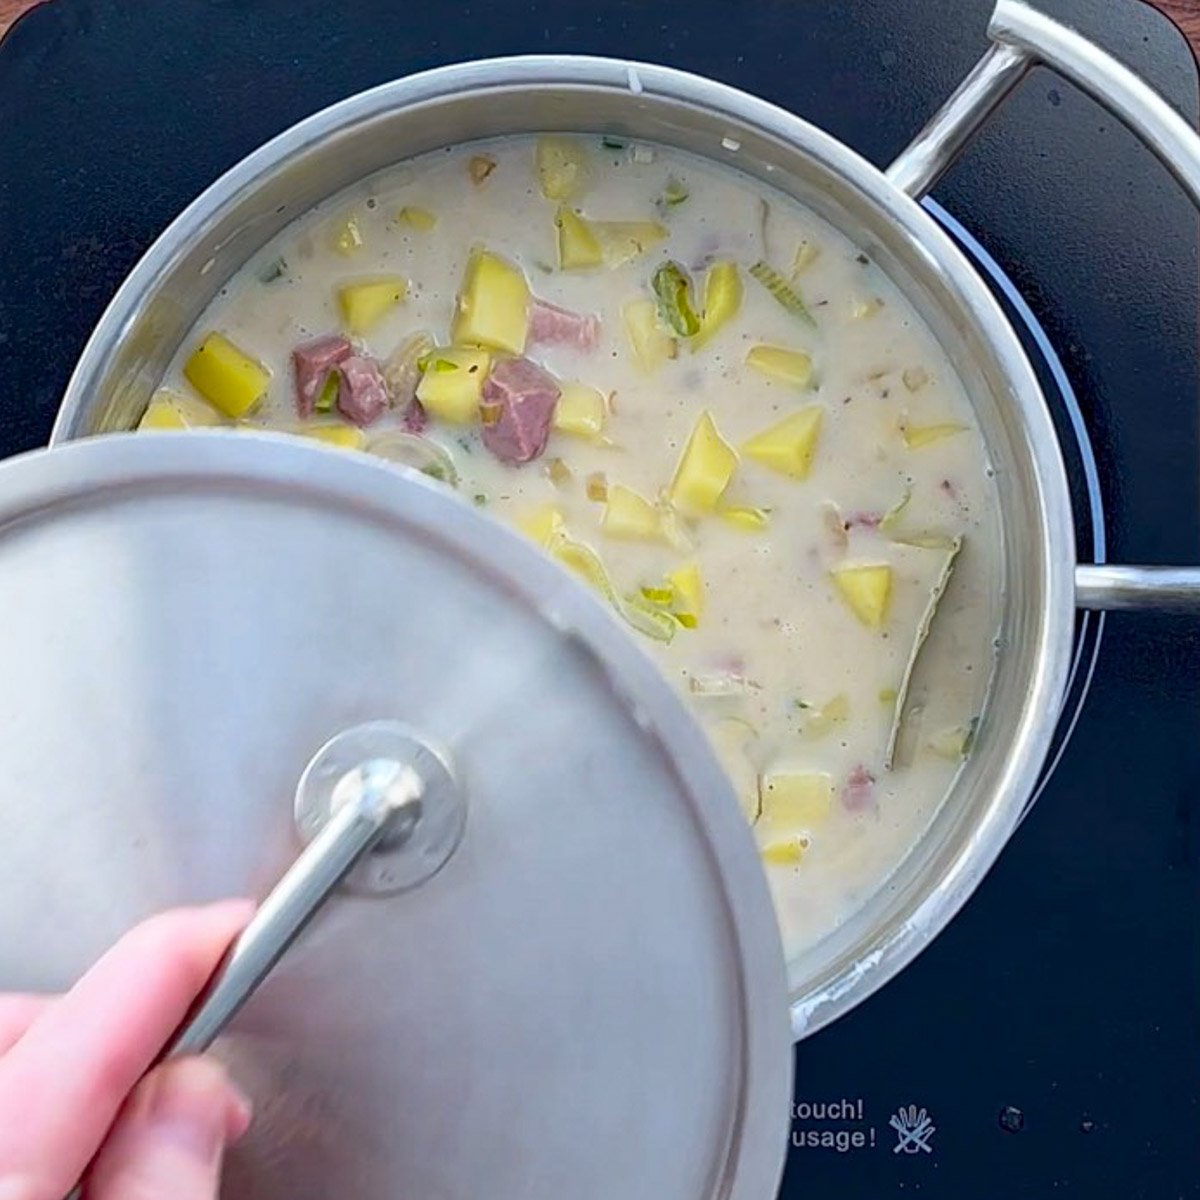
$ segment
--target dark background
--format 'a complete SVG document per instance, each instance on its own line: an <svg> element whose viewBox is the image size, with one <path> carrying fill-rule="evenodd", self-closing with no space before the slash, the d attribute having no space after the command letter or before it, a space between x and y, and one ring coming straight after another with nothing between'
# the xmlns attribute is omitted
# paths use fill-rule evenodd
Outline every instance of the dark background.
<svg viewBox="0 0 1200 1200"><path fill-rule="evenodd" d="M1063 765L979 893L933 947L884 991L797 1050L797 1101L860 1100L876 1137L874 1149L792 1151L783 1189L787 1197L976 1197L1200 1197L1200 619L1121 615L1110 619L1092 695ZM580 51L652 59L706 73L780 102L886 164L982 51L988 5L982 0L745 0L657 0L656 4L563 0L337 4L324 0L176 0L155 4L57 0L22 19L0 46L0 452L11 453L43 443L72 364L108 298L144 248L189 199L246 153L300 117L366 86L449 60L511 52ZM1068 85L1039 70L981 136L934 194L975 232L1019 284L1061 353L1092 427L1108 516L1112 560L1200 562L1200 458L1196 218L1167 176L1106 114ZM1196 67L1178 31L1135 0L1043 0L1149 77L1195 123ZM928 1109L936 1124L931 1154L896 1155L887 1116L909 1102Z"/></svg>

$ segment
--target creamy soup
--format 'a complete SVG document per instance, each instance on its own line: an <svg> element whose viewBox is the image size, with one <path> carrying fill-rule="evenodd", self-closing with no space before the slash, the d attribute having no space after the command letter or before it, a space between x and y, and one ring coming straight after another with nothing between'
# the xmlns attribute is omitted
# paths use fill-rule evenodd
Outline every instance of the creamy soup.
<svg viewBox="0 0 1200 1200"><path fill-rule="evenodd" d="M881 886L930 821L968 751L991 671L1000 549L993 486L984 445L959 380L915 312L866 255L812 213L748 178L671 150L598 137L508 139L435 153L383 172L294 222L227 284L188 338L142 421L150 430L226 422L300 432L419 466L497 519L516 526L595 587L678 689L711 737L758 838L790 957L797 958Z"/></svg>

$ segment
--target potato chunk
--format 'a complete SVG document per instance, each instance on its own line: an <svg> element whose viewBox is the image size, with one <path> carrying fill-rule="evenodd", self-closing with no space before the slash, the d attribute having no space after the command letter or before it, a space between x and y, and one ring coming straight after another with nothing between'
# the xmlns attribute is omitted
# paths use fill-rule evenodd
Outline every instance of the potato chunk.
<svg viewBox="0 0 1200 1200"><path fill-rule="evenodd" d="M562 512L557 506L545 504L523 515L516 522L516 527L538 546L545 548L549 547L554 538L564 526L564 520Z"/></svg>
<svg viewBox="0 0 1200 1200"><path fill-rule="evenodd" d="M399 276L387 275L364 279L342 285L337 288L337 302L344 326L351 334L365 335L389 312L405 300L408 287L407 280Z"/></svg>
<svg viewBox="0 0 1200 1200"><path fill-rule="evenodd" d="M204 401L161 388L152 397L138 425L138 431L176 431L221 425L223 421L221 414Z"/></svg>
<svg viewBox="0 0 1200 1200"><path fill-rule="evenodd" d="M751 532L760 532L768 527L770 520L770 510L748 506L723 505L718 510L717 515L728 524L736 528Z"/></svg>
<svg viewBox="0 0 1200 1200"><path fill-rule="evenodd" d="M416 391L417 399L431 415L451 423L466 424L477 420L482 390L490 365L490 354L485 350L474 347L450 347L433 351L425 363L422 376Z"/></svg>
<svg viewBox="0 0 1200 1200"><path fill-rule="evenodd" d="M344 256L351 256L364 246L364 240L357 216L352 214L335 224L330 235L332 247Z"/></svg>
<svg viewBox="0 0 1200 1200"><path fill-rule="evenodd" d="M169 398L155 396L149 403L137 427L139 431L154 431L165 432L182 431L189 428L181 412Z"/></svg>
<svg viewBox="0 0 1200 1200"><path fill-rule="evenodd" d="M771 839L763 844L760 850L760 854L764 862L771 865L800 865L808 848L808 840L802 836L794 835Z"/></svg>
<svg viewBox="0 0 1200 1200"><path fill-rule="evenodd" d="M623 322L635 359L644 371L652 372L668 360L677 357L677 341L659 325L654 301L647 299L628 302L622 309Z"/></svg>
<svg viewBox="0 0 1200 1200"><path fill-rule="evenodd" d="M966 431L966 426L956 423L947 422L921 426L913 426L905 425L902 430L903 439L907 448L912 449L918 449L938 442L955 435Z"/></svg>
<svg viewBox="0 0 1200 1200"><path fill-rule="evenodd" d="M602 265L614 269L628 263L665 239L669 235L666 227L655 221L593 221L564 206L559 208L555 218L560 268L564 270L586 269Z"/></svg>
<svg viewBox="0 0 1200 1200"><path fill-rule="evenodd" d="M600 243L589 223L583 217L566 207L560 207L555 218L559 264L561 270L586 269L602 265L604 258Z"/></svg>
<svg viewBox="0 0 1200 1200"><path fill-rule="evenodd" d="M531 297L528 283L520 269L500 256L481 250L471 254L457 300L457 306L451 333L453 342L474 344L519 355L525 350Z"/></svg>
<svg viewBox="0 0 1200 1200"><path fill-rule="evenodd" d="M403 206L396 212L396 221L420 232L430 232L437 224L437 216L427 209L411 206Z"/></svg>
<svg viewBox="0 0 1200 1200"><path fill-rule="evenodd" d="M553 427L558 431L586 438L596 438L602 433L607 415L607 406L603 394L595 389L577 382L568 382L561 385L561 393L554 412Z"/></svg>
<svg viewBox="0 0 1200 1200"><path fill-rule="evenodd" d="M705 279L703 306L700 328L690 343L693 349L698 349L708 342L719 330L737 315L743 299L743 287L737 264L730 261L715 262L708 270Z"/></svg>
<svg viewBox="0 0 1200 1200"><path fill-rule="evenodd" d="M547 199L560 201L569 199L578 194L582 189L586 173L586 161L582 147L571 139L559 136L544 136L537 139L535 150L535 167L541 192Z"/></svg>
<svg viewBox="0 0 1200 1200"><path fill-rule="evenodd" d="M684 510L699 511L713 511L730 481L738 464L738 454L720 435L710 413L705 411L696 422L682 453L670 487L670 499Z"/></svg>
<svg viewBox="0 0 1200 1200"><path fill-rule="evenodd" d="M657 540L661 535L662 529L660 515L655 506L637 492L621 484L613 484L608 487L605 507L601 523L602 528L606 534L618 538L644 540Z"/></svg>
<svg viewBox="0 0 1200 1200"><path fill-rule="evenodd" d="M228 417L237 419L247 414L264 396L271 377L263 365L245 354L220 332L211 332L189 358L182 369L186 378L206 400Z"/></svg>
<svg viewBox="0 0 1200 1200"><path fill-rule="evenodd" d="M761 783L762 818L769 823L772 832L794 834L810 830L821 823L828 817L832 807L832 783L829 774L817 772L779 772L765 775Z"/></svg>
<svg viewBox="0 0 1200 1200"><path fill-rule="evenodd" d="M363 430L348 424L317 424L299 427L294 431L300 436L344 449L363 450L366 445L366 436Z"/></svg>
<svg viewBox="0 0 1200 1200"><path fill-rule="evenodd" d="M802 389L810 387L812 379L812 362L810 356L804 352L771 345L760 344L752 347L746 357L746 364L771 379Z"/></svg>
<svg viewBox="0 0 1200 1200"><path fill-rule="evenodd" d="M796 479L805 479L810 471L824 413L820 406L810 405L797 411L744 443L741 449L745 454L773 470Z"/></svg>
<svg viewBox="0 0 1200 1200"><path fill-rule="evenodd" d="M859 620L870 629L878 629L882 627L887 615L891 595L892 569L889 565L849 565L835 568L831 575L840 595Z"/></svg>
<svg viewBox="0 0 1200 1200"><path fill-rule="evenodd" d="M656 221L596 221L590 223L590 228L600 247L602 260L608 269L615 269L635 259L665 239L669 235L666 227Z"/></svg>

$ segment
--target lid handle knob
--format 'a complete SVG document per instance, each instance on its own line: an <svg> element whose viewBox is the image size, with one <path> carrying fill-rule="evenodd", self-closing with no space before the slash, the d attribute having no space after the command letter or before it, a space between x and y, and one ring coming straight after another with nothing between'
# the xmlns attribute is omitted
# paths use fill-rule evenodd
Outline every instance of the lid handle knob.
<svg viewBox="0 0 1200 1200"><path fill-rule="evenodd" d="M168 1048L167 1058L205 1051L261 982L342 879L369 849L385 838L390 845L400 845L410 837L421 817L422 778L411 767L389 759L373 759L344 774L333 791L332 815L268 895L223 962L202 1001Z"/></svg>

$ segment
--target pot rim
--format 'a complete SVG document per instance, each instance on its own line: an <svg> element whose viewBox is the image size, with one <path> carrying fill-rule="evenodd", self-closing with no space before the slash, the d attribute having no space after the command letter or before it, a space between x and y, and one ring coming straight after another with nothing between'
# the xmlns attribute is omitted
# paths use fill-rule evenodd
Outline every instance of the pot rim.
<svg viewBox="0 0 1200 1200"><path fill-rule="evenodd" d="M1044 599L1028 653L1035 655L1025 703L1012 730L1007 758L990 802L980 808L976 824L930 890L880 940L873 951L816 993L792 998L793 1035L797 1039L835 1019L874 992L917 956L969 898L1012 834L1045 760L1066 683L1073 637L1075 552L1070 494L1057 436L1038 380L1009 321L976 270L934 219L880 170L842 142L785 109L725 84L672 67L596 56L526 55L459 62L391 81L346 98L298 122L257 149L216 180L163 231L120 286L89 339L68 384L50 440L51 446L85 435L86 400L127 331L188 248L216 223L221 213L248 196L282 163L295 159L331 135L357 128L402 108L477 91L518 87L616 91L680 103L761 131L841 177L922 252L975 331L1008 386L1005 398L1020 415L1035 488L1036 529L1022 530L1022 555L1036 552ZM722 140L716 128L713 148Z"/></svg>

